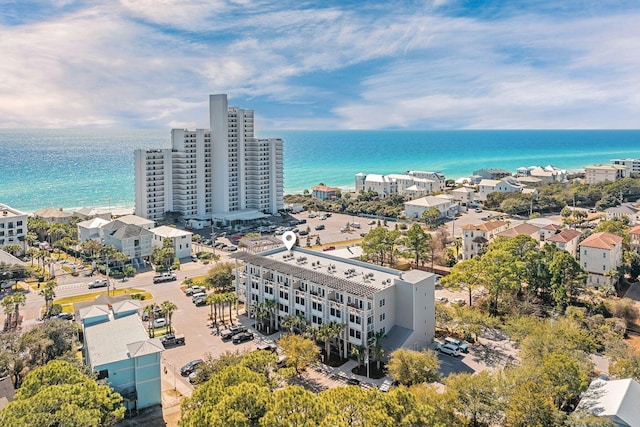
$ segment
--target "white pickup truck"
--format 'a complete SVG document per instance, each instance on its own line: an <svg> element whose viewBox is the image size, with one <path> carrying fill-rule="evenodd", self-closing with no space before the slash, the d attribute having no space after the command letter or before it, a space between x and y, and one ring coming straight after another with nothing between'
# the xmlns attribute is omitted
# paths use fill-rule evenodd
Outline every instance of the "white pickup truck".
<svg viewBox="0 0 640 427"><path fill-rule="evenodd" d="M153 283L159 283L171 281L176 281L177 279L175 273L170 273L166 272L159 275L157 275L153 277Z"/></svg>

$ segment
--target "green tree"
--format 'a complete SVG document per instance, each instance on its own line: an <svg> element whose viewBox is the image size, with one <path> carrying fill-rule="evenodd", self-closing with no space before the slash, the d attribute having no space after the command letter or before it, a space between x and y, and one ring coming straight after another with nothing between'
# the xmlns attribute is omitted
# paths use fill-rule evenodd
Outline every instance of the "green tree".
<svg viewBox="0 0 640 427"><path fill-rule="evenodd" d="M554 255L549 267L549 271L551 275L551 287L555 304L562 308L577 298L584 288L586 281L586 274L577 260L566 251L557 251Z"/></svg>
<svg viewBox="0 0 640 427"><path fill-rule="evenodd" d="M318 399L329 409L326 417L320 425L321 427L338 426L361 427L372 427L393 426L393 420L386 412L384 406L361 388L352 386L332 388L318 393Z"/></svg>
<svg viewBox="0 0 640 427"><path fill-rule="evenodd" d="M469 420L467 425L471 427L476 427L494 425L499 425L501 418L501 413L500 402L498 396L498 378L492 373L488 371L482 371L474 374L464 373L450 374L445 381L448 392L453 393L455 398L456 410L462 415Z"/></svg>
<svg viewBox="0 0 640 427"><path fill-rule="evenodd" d="M427 241L427 234L419 224L415 223L411 227L407 232L406 238L404 240L404 244L412 251L415 256L415 261L417 267L420 260L426 251Z"/></svg>
<svg viewBox="0 0 640 427"><path fill-rule="evenodd" d="M109 425L123 418L125 409L122 403L122 397L107 385L99 385L96 381L91 379L67 362L63 361L51 361L46 365L36 369L29 374L15 396L14 401L9 403L0 413L0 425L11 426L74 426L78 425L89 426Z"/></svg>
<svg viewBox="0 0 640 427"><path fill-rule="evenodd" d="M222 263L216 265L210 269L205 279L205 286L209 289L213 288L219 291L223 291L230 290L235 277L233 273L235 267L233 263Z"/></svg>
<svg viewBox="0 0 640 427"><path fill-rule="evenodd" d="M432 227L436 220L441 217L441 213L437 208L432 206L422 212L421 218L424 219L427 226Z"/></svg>
<svg viewBox="0 0 640 427"><path fill-rule="evenodd" d="M569 402L579 397L582 392L586 390L589 384L589 376L590 371L580 364L576 359L564 352L557 351L547 354L544 358L540 367L543 379L549 383L551 387L551 395L556 406L559 409L563 408Z"/></svg>
<svg viewBox="0 0 640 427"><path fill-rule="evenodd" d="M621 354L616 356L613 362L609 368L610 373L618 378L632 378L637 381L640 381L640 354L634 351L629 349Z"/></svg>
<svg viewBox="0 0 640 427"><path fill-rule="evenodd" d="M462 261L452 267L450 274L441 278L439 283L443 286L455 290L464 289L468 292L469 306L472 306L472 291L481 286L483 276L480 267L480 263L476 257L471 259Z"/></svg>
<svg viewBox="0 0 640 427"><path fill-rule="evenodd" d="M57 285L55 281L50 280L46 282L42 288L39 293L45 300L45 311L44 318L49 318L51 315L51 311L54 300L56 296L55 292L55 288Z"/></svg>
<svg viewBox="0 0 640 427"><path fill-rule="evenodd" d="M391 353L387 367L388 373L394 380L403 385L408 386L425 382L436 382L439 378L439 372L440 362L434 351L416 351L404 349L397 349Z"/></svg>
<svg viewBox="0 0 640 427"><path fill-rule="evenodd" d="M313 341L298 335L284 335L276 342L286 357L285 362L288 366L294 367L296 374L300 374L306 366L317 361L318 360L320 351Z"/></svg>
<svg viewBox="0 0 640 427"><path fill-rule="evenodd" d="M148 319L148 329L152 337L156 336L155 335L155 332L154 321L156 317L156 312L159 308L158 304L152 303L144 307L143 312L147 317Z"/></svg>
<svg viewBox="0 0 640 427"><path fill-rule="evenodd" d="M260 420L259 425L262 427L314 427L319 426L325 417L329 409L324 402L312 393L299 386L288 386L274 392L273 399L267 407L267 411Z"/></svg>

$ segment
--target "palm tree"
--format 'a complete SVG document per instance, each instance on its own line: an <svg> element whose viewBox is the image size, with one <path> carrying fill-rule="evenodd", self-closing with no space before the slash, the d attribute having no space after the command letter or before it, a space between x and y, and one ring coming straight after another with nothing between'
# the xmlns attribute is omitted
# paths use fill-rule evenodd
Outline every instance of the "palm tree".
<svg viewBox="0 0 640 427"><path fill-rule="evenodd" d="M44 288L38 293L45 298L45 314L44 318L50 318L51 314L52 305L56 295L55 293L56 281L49 280L44 284Z"/></svg>
<svg viewBox="0 0 640 427"><path fill-rule="evenodd" d="M144 308L143 313L147 315L149 324L148 326L152 339L155 335L155 326L154 328L155 312L157 308L158 310L158 305L154 303L148 305Z"/></svg>
<svg viewBox="0 0 640 427"><path fill-rule="evenodd" d="M37 258L38 252L39 254L39 249L38 249L34 247L30 247L26 252L25 255L29 257L31 260L31 265L33 268L33 262L35 258Z"/></svg>
<svg viewBox="0 0 640 427"><path fill-rule="evenodd" d="M357 368L359 372L359 369L360 371L362 358L365 352L365 347L361 345L356 345L358 346L352 346L351 350L351 354L357 358L357 362L358 364Z"/></svg>
<svg viewBox="0 0 640 427"><path fill-rule="evenodd" d="M1 301L1 305L3 306L5 314L7 316L5 324L5 330L11 328L12 322L12 317L14 309L13 304L13 298L10 294L9 296L7 296Z"/></svg>
<svg viewBox="0 0 640 427"><path fill-rule="evenodd" d="M289 333L293 335L293 330L296 325L298 321L297 318L299 316L291 315L286 315L280 322L280 326L284 328L288 329Z"/></svg>
<svg viewBox="0 0 640 427"><path fill-rule="evenodd" d="M16 293L11 296L11 302L13 305L13 309L12 320L16 328L20 320L19 307L21 306L25 306L26 302L26 296L22 293Z"/></svg>
<svg viewBox="0 0 640 427"><path fill-rule="evenodd" d="M216 294L208 294L205 298L204 300L206 304L210 306L210 317L212 321L212 325L217 323L217 307ZM214 315L214 311L215 309L215 313Z"/></svg>
<svg viewBox="0 0 640 427"><path fill-rule="evenodd" d="M277 308L277 304L272 300L266 299L263 303L264 308L266 311L268 316L269 322L269 328L268 332L269 334L274 332L275 330L275 312Z"/></svg>
<svg viewBox="0 0 640 427"><path fill-rule="evenodd" d="M370 344L372 356L376 361L377 365L377 370L380 371L380 366L381 360L384 355L385 351L382 345L382 341L387 335L382 331L377 331L371 339L369 344Z"/></svg>
<svg viewBox="0 0 640 427"><path fill-rule="evenodd" d="M340 357L346 356L343 352L341 341L343 340L342 335L345 333L346 329L346 323L333 321L331 324L334 331L335 337L337 341L338 351L340 355Z"/></svg>
<svg viewBox="0 0 640 427"><path fill-rule="evenodd" d="M330 345L331 341L335 335L334 330L331 324L327 323L321 325L318 329L318 333L317 338L324 342L325 348L325 354L326 358L325 363L328 363L330 358Z"/></svg>
<svg viewBox="0 0 640 427"><path fill-rule="evenodd" d="M229 292L225 294L224 293L225 302L229 304L229 310L230 320L231 324L233 324L232 317L232 310L233 306L237 303L238 299L237 295L233 292Z"/></svg>
<svg viewBox="0 0 640 427"><path fill-rule="evenodd" d="M172 330L172 316L173 312L177 309L176 305L170 301L164 301L160 306L161 309L163 313L166 317L169 329L169 332L173 331Z"/></svg>

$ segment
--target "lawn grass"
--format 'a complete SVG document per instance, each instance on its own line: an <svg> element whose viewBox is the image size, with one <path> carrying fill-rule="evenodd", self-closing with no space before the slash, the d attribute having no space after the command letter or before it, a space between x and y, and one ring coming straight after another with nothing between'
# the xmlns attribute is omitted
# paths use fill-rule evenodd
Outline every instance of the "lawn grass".
<svg viewBox="0 0 640 427"><path fill-rule="evenodd" d="M54 300L53 304L61 304L63 312L73 312L73 303L93 300L98 296L107 294L107 291L101 291L99 292L93 292L85 294L69 297L62 298ZM109 291L109 296L118 296L128 294L139 294L143 295L145 300L153 298L152 294L142 289L132 288L126 288L124 289L118 289Z"/></svg>

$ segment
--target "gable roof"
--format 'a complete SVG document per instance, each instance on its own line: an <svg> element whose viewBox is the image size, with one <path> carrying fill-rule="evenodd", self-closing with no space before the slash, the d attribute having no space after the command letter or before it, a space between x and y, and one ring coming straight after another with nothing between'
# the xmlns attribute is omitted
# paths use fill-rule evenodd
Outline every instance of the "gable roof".
<svg viewBox="0 0 640 427"><path fill-rule="evenodd" d="M160 338L155 338L147 340L128 344L127 343L127 347L130 357L138 357L159 352L163 352L164 348L159 339Z"/></svg>
<svg viewBox="0 0 640 427"><path fill-rule="evenodd" d="M585 410L597 416L608 417L619 425L636 426L640 425L640 405L637 404L640 400L640 384L632 379L628 379L612 380L608 381L600 377L592 381L588 389L584 394L576 409Z"/></svg>
<svg viewBox="0 0 640 427"><path fill-rule="evenodd" d="M118 218L118 220L126 224L136 225L141 226L154 225L154 221L134 215L126 215Z"/></svg>
<svg viewBox="0 0 640 427"><path fill-rule="evenodd" d="M640 225L637 225L629 231L629 234L640 234Z"/></svg>
<svg viewBox="0 0 640 427"><path fill-rule="evenodd" d="M89 229L94 228L100 228L109 223L110 221L104 219L99 217L95 217L95 218L90 219L77 223L77 226L80 227Z"/></svg>
<svg viewBox="0 0 640 427"><path fill-rule="evenodd" d="M603 232L593 234L585 239L580 245L581 246L603 249L611 250L617 245L621 243L623 239L616 235L609 233Z"/></svg>
<svg viewBox="0 0 640 427"><path fill-rule="evenodd" d="M104 316L108 316L110 313L109 306L100 304L102 305L93 305L88 307L84 307L79 310L80 318L82 320L95 317Z"/></svg>
<svg viewBox="0 0 640 427"><path fill-rule="evenodd" d="M115 314L117 314L121 312L125 312L134 310L138 310L142 307L139 301L130 299L126 300L117 302L112 305L112 309Z"/></svg>
<svg viewBox="0 0 640 427"><path fill-rule="evenodd" d="M73 214L63 211L61 207L60 209L56 209L51 207L47 207L36 211L34 213L35 216L45 218L71 218Z"/></svg>
<svg viewBox="0 0 640 427"><path fill-rule="evenodd" d="M179 229L175 227L163 226L158 226L160 227L152 228L150 231L154 234L160 237L167 238L171 238L187 236L192 236L190 235L194 234L188 231Z"/></svg>
<svg viewBox="0 0 640 427"><path fill-rule="evenodd" d="M531 224L523 223L518 225L517 225L499 233L498 232L498 236L513 237L517 235L527 235L531 236L539 232L540 228Z"/></svg>
<svg viewBox="0 0 640 427"><path fill-rule="evenodd" d="M507 222L498 220L491 221L485 222L479 225L469 224L464 225L462 228L466 230L492 231L496 229L507 225Z"/></svg>
<svg viewBox="0 0 640 427"><path fill-rule="evenodd" d="M447 196L427 196L421 198L406 202L405 201L405 205L423 207L433 207L442 205L447 203L451 203L451 199Z"/></svg>

